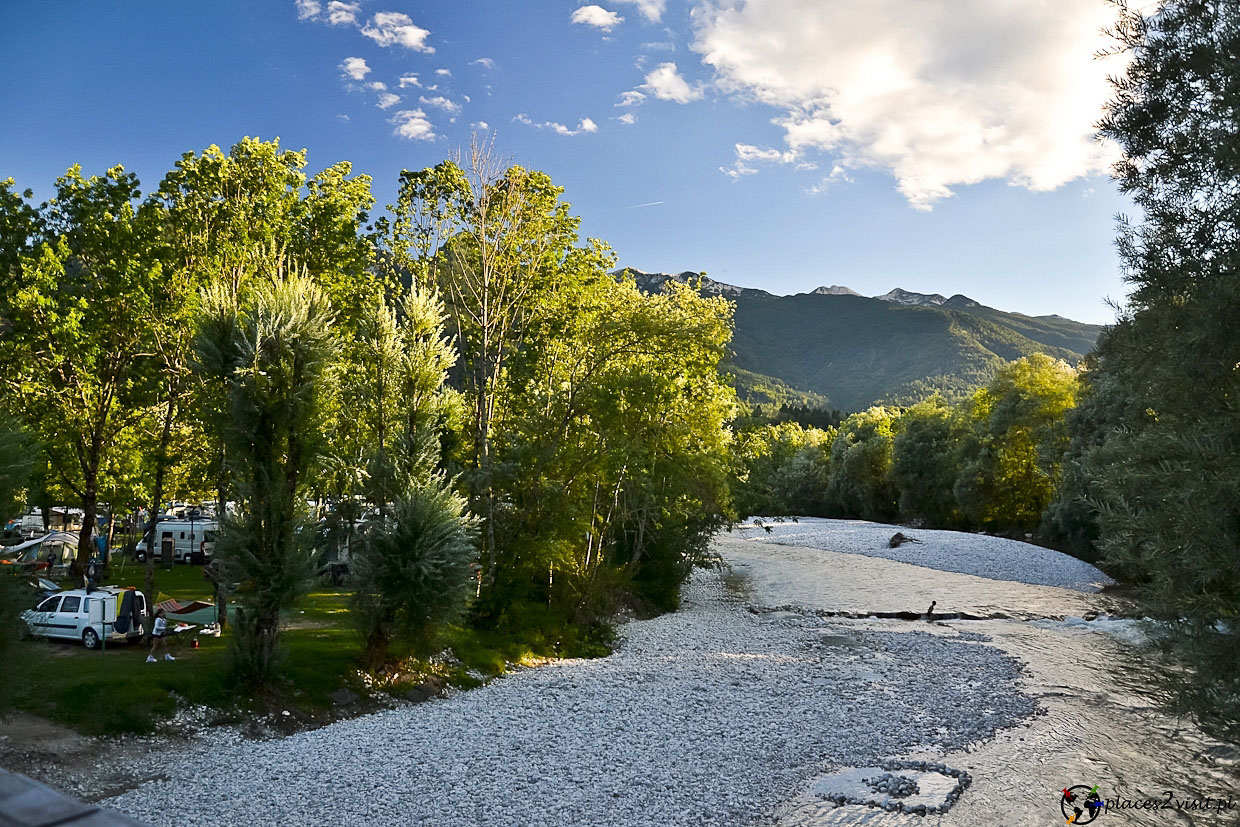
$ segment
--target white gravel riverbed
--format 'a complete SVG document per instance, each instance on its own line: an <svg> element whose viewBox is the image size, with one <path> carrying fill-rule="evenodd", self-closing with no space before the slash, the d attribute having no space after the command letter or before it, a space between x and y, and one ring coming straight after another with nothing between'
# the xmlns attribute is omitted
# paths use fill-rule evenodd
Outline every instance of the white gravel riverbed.
<svg viewBox="0 0 1240 827"><path fill-rule="evenodd" d="M1115 582L1094 566L1065 554L1033 544L1005 538L965 532L914 528L863 521L801 517L777 522L766 519L761 522L769 531L751 524L732 533L753 541L834 551L898 561L934 569L1026 584L1050 586L1093 593ZM890 549L889 541L897 531L919 540Z"/></svg>
<svg viewBox="0 0 1240 827"><path fill-rule="evenodd" d="M719 574L700 571L686 589L683 610L657 619L626 624L616 653L604 659L566 661L518 673L451 698L370 715L277 740L195 747L184 754L171 780L151 783L103 803L154 824L698 825L759 823L822 771L835 766L864 766L918 747L954 750L1031 716L1034 703L1015 688L1021 671L1013 659L967 635L854 629L796 613L752 614L728 593Z"/></svg>
<svg viewBox="0 0 1240 827"><path fill-rule="evenodd" d="M978 535L905 530L935 545L917 564L887 558L876 543L897 529L844 521L806 521L803 546L752 528L719 537L714 548L733 565L728 572L696 572L679 613L621 626L621 642L613 656L591 661L564 661L514 674L476 690L338 723L273 741L247 741L225 729L188 743L165 780L150 782L104 803L154 825L736 825L910 827L1032 827L1060 819L1057 790L1069 784L1098 784L1107 795L1156 798L1165 792L1240 797L1240 749L1207 738L1188 722L1169 719L1154 706L1143 677L1158 666L1132 645L1131 621L1085 620L1101 613L1131 614L1121 599L1090 592L1098 570L1041 548ZM1228 824L1212 815L1125 812L1125 823L1144 826ZM967 612L991 619L938 622L872 619L868 613L922 611L934 598L938 612ZM918 791L896 799L875 780L892 775ZM957 786L965 771L973 784Z"/></svg>

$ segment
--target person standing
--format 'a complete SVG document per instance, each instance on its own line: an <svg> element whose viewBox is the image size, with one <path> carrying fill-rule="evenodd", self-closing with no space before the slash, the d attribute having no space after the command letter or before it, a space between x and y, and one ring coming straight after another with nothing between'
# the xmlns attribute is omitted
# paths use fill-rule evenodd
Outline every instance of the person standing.
<svg viewBox="0 0 1240 827"><path fill-rule="evenodd" d="M172 662L176 659L167 651L166 634L167 623L165 610L161 608L157 610L152 631L152 643L147 662L152 663L158 662L155 656L158 650L162 648L164 652L164 659Z"/></svg>

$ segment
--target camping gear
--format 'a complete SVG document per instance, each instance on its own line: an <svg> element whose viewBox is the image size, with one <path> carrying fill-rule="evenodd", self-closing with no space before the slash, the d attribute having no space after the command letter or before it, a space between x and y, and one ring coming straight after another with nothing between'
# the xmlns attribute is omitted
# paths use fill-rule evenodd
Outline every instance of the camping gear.
<svg viewBox="0 0 1240 827"><path fill-rule="evenodd" d="M161 594L164 599L157 602L157 609L162 608L165 612L170 625L176 622L197 625L207 625L218 622L218 607L213 603L198 600L180 601L168 598Z"/></svg>

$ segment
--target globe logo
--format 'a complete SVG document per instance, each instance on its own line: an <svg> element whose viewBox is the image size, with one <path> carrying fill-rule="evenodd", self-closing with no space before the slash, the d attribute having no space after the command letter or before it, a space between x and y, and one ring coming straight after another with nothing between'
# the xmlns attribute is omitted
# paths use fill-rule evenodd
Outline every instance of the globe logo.
<svg viewBox="0 0 1240 827"><path fill-rule="evenodd" d="M1060 803L1061 812L1068 824L1082 825L1092 823L1102 812L1106 806L1106 802L1098 793L1097 785L1090 787L1082 784L1063 788Z"/></svg>

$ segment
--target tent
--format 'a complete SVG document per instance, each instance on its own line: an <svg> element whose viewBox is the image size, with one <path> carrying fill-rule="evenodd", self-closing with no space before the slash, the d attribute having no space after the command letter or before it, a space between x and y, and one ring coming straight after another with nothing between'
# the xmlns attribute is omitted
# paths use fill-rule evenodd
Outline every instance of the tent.
<svg viewBox="0 0 1240 827"><path fill-rule="evenodd" d="M0 563L20 565L37 570L50 568L63 569L72 563L80 539L77 535L64 532L52 532L3 550L5 558Z"/></svg>
<svg viewBox="0 0 1240 827"><path fill-rule="evenodd" d="M56 542L76 545L80 539L77 535L56 531L34 538L13 546L8 546L3 549L5 553L16 553L32 547L42 545L43 543Z"/></svg>

